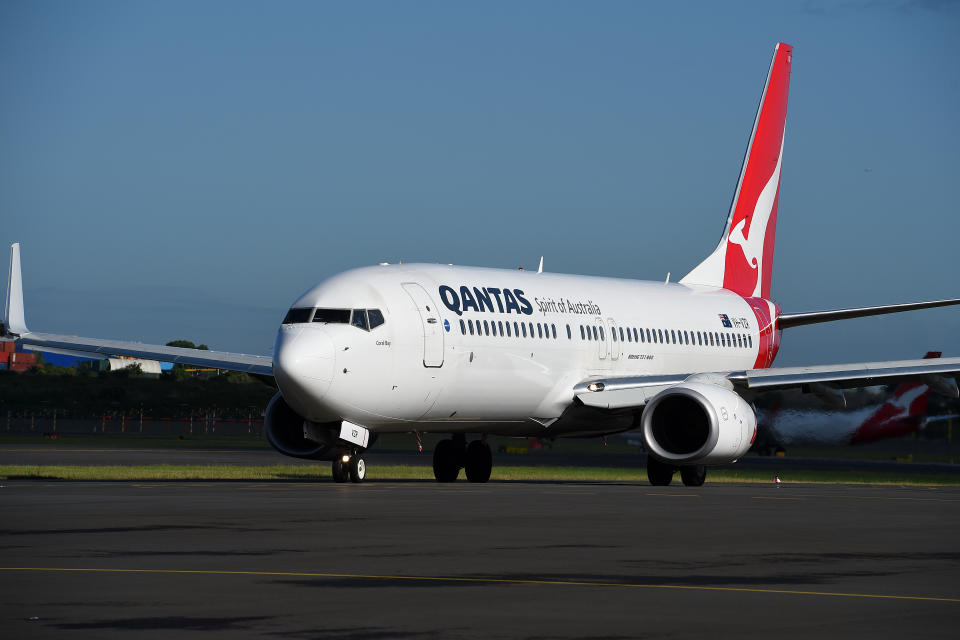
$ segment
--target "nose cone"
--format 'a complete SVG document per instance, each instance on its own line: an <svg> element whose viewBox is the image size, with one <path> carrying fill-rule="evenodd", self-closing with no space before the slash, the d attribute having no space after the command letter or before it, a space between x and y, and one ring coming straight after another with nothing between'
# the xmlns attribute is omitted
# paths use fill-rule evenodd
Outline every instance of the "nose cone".
<svg viewBox="0 0 960 640"><path fill-rule="evenodd" d="M285 325L278 333L274 348L273 365L274 375L278 386L288 404L305 418L318 421L329 417L323 406L323 400L333 380L335 360L335 350L333 342L322 327L311 327L307 328Z"/></svg>

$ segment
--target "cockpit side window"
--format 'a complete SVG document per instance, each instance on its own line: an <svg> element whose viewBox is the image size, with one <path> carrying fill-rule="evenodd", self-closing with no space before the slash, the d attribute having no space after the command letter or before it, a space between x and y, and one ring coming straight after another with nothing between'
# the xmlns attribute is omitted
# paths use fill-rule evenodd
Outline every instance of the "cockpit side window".
<svg viewBox="0 0 960 640"><path fill-rule="evenodd" d="M366 311L365 309L354 309L352 312L351 325L364 330L369 330Z"/></svg>
<svg viewBox="0 0 960 640"><path fill-rule="evenodd" d="M310 316L313 311L313 308L291 308L286 315L283 321L283 324L298 324L310 322Z"/></svg>
<svg viewBox="0 0 960 640"><path fill-rule="evenodd" d="M348 309L338 309L316 308L313 318L313 322L319 323L338 324L346 324L350 322L351 311Z"/></svg>
<svg viewBox="0 0 960 640"><path fill-rule="evenodd" d="M367 313L369 321L369 327L371 330L385 323L384 317L382 313L379 309L368 309Z"/></svg>

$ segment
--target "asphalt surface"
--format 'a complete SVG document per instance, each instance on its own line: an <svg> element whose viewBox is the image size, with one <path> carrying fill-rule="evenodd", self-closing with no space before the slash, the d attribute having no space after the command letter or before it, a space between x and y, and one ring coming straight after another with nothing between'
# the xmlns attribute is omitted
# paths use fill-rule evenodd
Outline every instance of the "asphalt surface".
<svg viewBox="0 0 960 640"><path fill-rule="evenodd" d="M211 446L192 448L188 442L179 448L132 446L99 446L94 442L87 444L57 443L45 444L20 444L0 443L0 464L55 465L233 465L250 466L273 465L318 465L329 466L329 462L318 462L282 456L266 444L261 448L232 448L228 446ZM898 462L894 460L862 460L839 458L776 457L749 455L728 468L768 471L772 477L796 470L840 471L861 471L903 474L948 474L960 477L960 464L917 462ZM586 466L631 468L645 466L646 456L638 452L609 451L593 452L574 452L542 450L524 454L494 452L494 465L549 465L582 467ZM428 447L422 451L373 448L365 454L368 465L431 465L433 451Z"/></svg>
<svg viewBox="0 0 960 640"><path fill-rule="evenodd" d="M708 485L697 489L629 484L512 482L442 485L432 482L374 482L344 486L329 482L77 482L5 481L0 489L0 626L4 637L159 637L183 636L295 638L664 638L955 637L960 615L960 553L955 542L960 516L960 489L803 485Z"/></svg>

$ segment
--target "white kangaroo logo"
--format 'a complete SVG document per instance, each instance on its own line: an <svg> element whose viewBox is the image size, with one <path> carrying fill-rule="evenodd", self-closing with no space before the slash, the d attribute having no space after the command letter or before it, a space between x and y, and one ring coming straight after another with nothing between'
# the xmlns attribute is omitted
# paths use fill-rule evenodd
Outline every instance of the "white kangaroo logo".
<svg viewBox="0 0 960 640"><path fill-rule="evenodd" d="M783 139L775 170L759 195L752 215L741 220L731 231L728 238L728 242L740 246L746 258L749 267L756 270L761 268L763 249L767 226L773 207L778 187L781 168L783 144ZM758 274L757 283L752 296L760 295L761 282L762 278ZM745 236L744 227L748 221L750 225Z"/></svg>

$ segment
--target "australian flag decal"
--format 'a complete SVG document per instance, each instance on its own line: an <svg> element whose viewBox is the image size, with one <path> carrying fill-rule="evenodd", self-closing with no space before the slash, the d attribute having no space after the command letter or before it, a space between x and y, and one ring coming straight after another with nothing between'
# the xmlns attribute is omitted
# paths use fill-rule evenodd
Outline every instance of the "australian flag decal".
<svg viewBox="0 0 960 640"><path fill-rule="evenodd" d="M718 314L720 318L722 325L727 328L732 328L732 324L727 314Z"/></svg>

